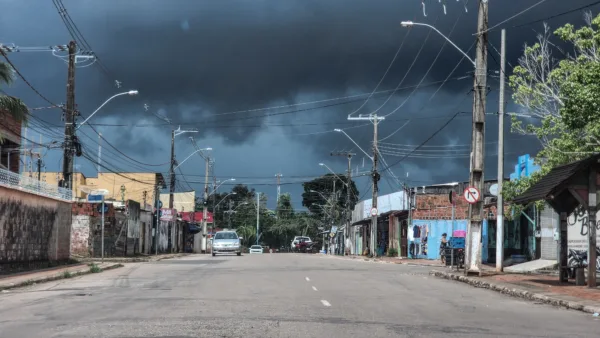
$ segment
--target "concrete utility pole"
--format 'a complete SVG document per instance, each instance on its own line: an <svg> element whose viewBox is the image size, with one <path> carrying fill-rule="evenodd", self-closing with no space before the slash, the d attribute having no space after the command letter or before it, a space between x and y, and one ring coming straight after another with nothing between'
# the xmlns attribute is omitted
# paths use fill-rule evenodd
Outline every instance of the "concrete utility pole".
<svg viewBox="0 0 600 338"><path fill-rule="evenodd" d="M175 152L174 147L175 135L175 131L176 130L172 129L171 138L171 147L170 170L170 177L169 200L169 209L173 208L174 201L175 183Z"/></svg>
<svg viewBox="0 0 600 338"><path fill-rule="evenodd" d="M202 233L201 252L206 254L207 248L207 224L208 212L207 208L208 204L208 186L210 167L210 157L205 157L205 182L203 200L203 224ZM213 219L214 217L214 210L213 212ZM214 223L214 218L213 221Z"/></svg>
<svg viewBox="0 0 600 338"><path fill-rule="evenodd" d="M101 145L102 137L102 133L99 133L98 140L98 158L97 173L99 174L101 171L101 151L102 147Z"/></svg>
<svg viewBox="0 0 600 338"><path fill-rule="evenodd" d="M506 30L502 28L501 35L501 51L500 72L499 105L499 109L498 124L499 128L498 135L498 187L497 198L496 245L496 272L503 272L504 248L504 210L503 187L504 171L503 173L504 159L504 118L506 102L505 101L505 80L506 76L505 72L506 66Z"/></svg>
<svg viewBox="0 0 600 338"><path fill-rule="evenodd" d="M160 194L158 182L155 187L155 199L156 221L155 234L154 232L155 238L155 254L158 255L159 234L159 224L160 204Z"/></svg>
<svg viewBox="0 0 600 338"><path fill-rule="evenodd" d="M213 195L212 203L213 221L211 225L211 232L214 232L214 230L216 223L216 199L217 185L217 181L215 173L215 161L214 159L209 162L211 171L213 178L213 186L212 197Z"/></svg>
<svg viewBox="0 0 600 338"><path fill-rule="evenodd" d="M372 177L373 182L372 189L372 210L371 219L372 217L370 236L370 250L373 257L377 257L377 252L376 248L377 242L377 226L378 212L377 208L378 188L378 182L380 178L380 175L377 170L378 153L377 148L377 134L378 122L385 119L385 117L380 117L375 114L365 117L361 116L357 117L348 117L348 120L368 120L372 122L374 127L373 153L372 160L373 164Z"/></svg>
<svg viewBox="0 0 600 338"><path fill-rule="evenodd" d="M353 193L351 182L351 175L352 171L351 166L351 158L357 154L350 152L332 152L330 156L342 156L347 157L348 163L348 167L346 181L346 222L347 220L345 231L343 232L342 249L345 250L346 240L348 238L350 238L350 227L352 215L352 210L350 209L351 193ZM344 252L341 253L344 254Z"/></svg>
<svg viewBox="0 0 600 338"><path fill-rule="evenodd" d="M277 205L278 205L280 197L281 192L280 189L280 179L282 176L282 174L281 173L277 173L275 176L277 181Z"/></svg>
<svg viewBox="0 0 600 338"><path fill-rule="evenodd" d="M256 192L257 199L256 204L257 202L257 206L256 210L257 212L256 225L256 245L259 245L259 228L260 212L259 214L260 208L260 192Z"/></svg>
<svg viewBox="0 0 600 338"><path fill-rule="evenodd" d="M41 181L41 173L42 163L41 154L38 153L37 166L37 175L38 181Z"/></svg>
<svg viewBox="0 0 600 338"><path fill-rule="evenodd" d="M480 197L475 203L470 205L469 212L469 216L470 222L468 231L466 257L465 274L472 272L480 273L481 257L481 249L483 213L484 162L484 142L486 102L487 71L488 15L488 0L479 0L477 36L475 68L473 110L473 121L470 178L470 186L479 190Z"/></svg>
<svg viewBox="0 0 600 338"><path fill-rule="evenodd" d="M70 41L68 47L69 57L68 62L67 91L67 95L65 115L65 140L63 158L63 187L72 190L73 188L72 176L73 168L74 144L73 146L75 126L74 127L75 119L75 67L76 45L75 41Z"/></svg>

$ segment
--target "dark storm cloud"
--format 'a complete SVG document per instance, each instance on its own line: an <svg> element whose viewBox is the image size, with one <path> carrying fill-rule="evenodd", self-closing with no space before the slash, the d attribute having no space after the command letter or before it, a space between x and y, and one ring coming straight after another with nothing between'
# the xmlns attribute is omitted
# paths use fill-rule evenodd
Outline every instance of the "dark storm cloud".
<svg viewBox="0 0 600 338"><path fill-rule="evenodd" d="M447 16L437 1L426 1L428 17L423 17L420 0L337 1L195 1L189 0L65 1L69 12L110 73L106 75L94 66L77 70L77 101L82 112L89 114L108 97L121 90L133 88L140 90L140 96L118 98L105 107L94 121L117 124L163 123L151 113L161 110L175 123L200 129L199 138L222 137L226 146L241 145L261 136L284 137L302 144L309 158L315 154L327 156L331 150L356 148L339 133L302 135L351 126L345 117L360 106L359 102L293 113L286 112L317 106L321 104L221 115L215 114L297 103L369 92L374 89L408 30L399 26L401 20L412 20L434 24L442 33L449 34L458 17L458 22L450 37L464 51L473 43L476 24L476 0L469 1L469 12L465 13L461 2L447 1ZM387 140L392 143L420 144L457 111L471 112L471 97L460 104L472 85L471 79L446 83L432 100L428 102L437 85L420 89L380 127L380 135L387 136L404 123L404 119L413 119L405 128ZM5 8L19 13L0 19L0 40L25 45L44 45L68 41L68 35L53 6L45 1L36 6L8 1ZM417 85L445 42L441 37L424 27L413 27L406 39L404 47L378 90L396 88L429 33L429 39L402 86ZM20 54L11 57L37 87L54 101L63 102L66 67L56 58ZM100 127L106 138L123 147L122 151L145 157L156 151L167 151L170 126L147 128ZM408 171L413 179L447 180L452 177L464 177L468 159L444 159L445 170L439 172L439 164L431 159L407 158L397 172ZM552 15L588 3L584 0L566 2L550 0L508 23L507 27ZM445 144L452 141L462 144L470 142L470 118L466 115L457 118L432 140L430 144ZM514 66L525 41L533 42L542 23L508 31L508 61ZM423 83L443 80L463 56L447 44ZM532 1L490 1L490 25L500 22L530 6ZM379 112L386 115L402 104L413 89L405 89L395 94ZM364 148L368 148L372 133L370 126L347 131ZM22 84L13 89L31 105L44 104ZM388 97L384 94L374 96L360 112L367 113L379 107ZM497 80L490 79L489 111L497 111ZM550 21L554 27L567 21L580 22L581 12ZM490 115L487 140L496 140L496 123ZM473 68L464 60L454 76L469 75ZM499 30L490 32L490 42L499 49ZM50 122L60 123L59 114L52 112L45 115ZM490 72L499 69L494 59L489 57ZM509 142L507 147L517 152L525 148ZM118 78L124 87L118 90L112 83ZM400 158L385 156L390 164ZM496 167L488 164L490 175ZM144 103L151 105L147 112L143 107ZM37 23L23 27L25 21Z"/></svg>

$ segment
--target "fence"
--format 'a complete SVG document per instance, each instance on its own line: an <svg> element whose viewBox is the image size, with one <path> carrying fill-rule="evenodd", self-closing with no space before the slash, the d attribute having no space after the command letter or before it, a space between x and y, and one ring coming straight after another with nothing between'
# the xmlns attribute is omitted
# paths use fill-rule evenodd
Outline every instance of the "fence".
<svg viewBox="0 0 600 338"><path fill-rule="evenodd" d="M0 169L0 185L10 188L17 189L31 193L51 198L68 201L72 201L73 195L71 190L52 185L39 181L36 179L8 171L4 169Z"/></svg>

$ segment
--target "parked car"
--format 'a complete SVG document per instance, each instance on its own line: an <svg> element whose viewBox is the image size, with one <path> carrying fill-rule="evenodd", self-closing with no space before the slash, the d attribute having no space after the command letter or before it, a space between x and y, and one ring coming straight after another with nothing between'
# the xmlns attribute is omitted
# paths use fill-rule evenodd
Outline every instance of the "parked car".
<svg viewBox="0 0 600 338"><path fill-rule="evenodd" d="M263 249L262 246L258 245L252 245L250 248L249 253L252 254L261 254L263 253Z"/></svg>
<svg viewBox="0 0 600 338"><path fill-rule="evenodd" d="M312 240L308 237L304 236L295 236L292 242L291 243L290 247L292 251L296 250L296 248L299 242L302 241L306 243L307 245L311 245L312 244Z"/></svg>
<svg viewBox="0 0 600 338"><path fill-rule="evenodd" d="M229 253L235 253L239 256L241 256L241 241L242 237L239 237L235 231L220 231L215 234L213 239L212 248L212 256L216 256L216 254Z"/></svg>

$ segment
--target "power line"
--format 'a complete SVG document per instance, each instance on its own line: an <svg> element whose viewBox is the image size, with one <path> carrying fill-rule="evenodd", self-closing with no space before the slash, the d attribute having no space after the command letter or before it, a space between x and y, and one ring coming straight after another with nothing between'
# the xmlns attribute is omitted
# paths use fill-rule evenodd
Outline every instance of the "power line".
<svg viewBox="0 0 600 338"><path fill-rule="evenodd" d="M0 49L0 53L4 58L8 64L12 67L15 72L27 85L30 88L39 96L45 101L51 105L55 106L59 106L58 105L54 103L47 98L38 91L21 73L12 62L4 51Z"/></svg>
<svg viewBox="0 0 600 338"><path fill-rule="evenodd" d="M521 24L510 27L512 28L519 28L525 26L531 25L537 23L552 19L562 16L591 7L600 4L600 1L596 1L592 3L587 5L586 5L570 10L563 12L550 16L540 19L538 19Z"/></svg>
<svg viewBox="0 0 600 338"><path fill-rule="evenodd" d="M474 35L478 35L486 33L517 17L525 13L543 3L547 1L548 0L541 0L527 8L512 16L489 28L483 31L473 34Z"/></svg>

